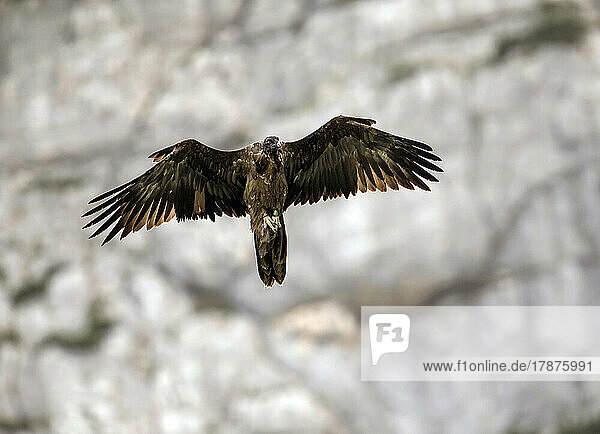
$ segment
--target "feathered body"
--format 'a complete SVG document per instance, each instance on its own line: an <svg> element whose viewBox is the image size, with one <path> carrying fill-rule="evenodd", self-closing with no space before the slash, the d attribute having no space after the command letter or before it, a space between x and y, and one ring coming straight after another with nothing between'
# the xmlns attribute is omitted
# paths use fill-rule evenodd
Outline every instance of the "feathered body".
<svg viewBox="0 0 600 434"><path fill-rule="evenodd" d="M273 135L237 151L220 151L209 147L193 139L188 139L149 155L157 164L140 176L93 199L90 203L101 202L84 214L85 217L97 214L84 228L100 223L92 238L114 225L102 243L108 242L121 231L121 238L144 227L150 229L176 217L178 221L188 219L209 218L214 221L216 216L242 217L248 214L254 238L259 276L266 286L283 282L286 273L287 239L283 215L289 206L308 203L344 196L354 195L358 192L404 188L430 190L425 181L438 182L429 171L442 172L432 161L441 161L426 144L390 134L372 127L374 120L343 116L338 116L304 138L293 142L283 142Z"/></svg>
<svg viewBox="0 0 600 434"><path fill-rule="evenodd" d="M251 149L251 164L246 167L247 179L243 197L249 213L251 229L254 235L255 246L259 276L266 286L271 286L275 280L281 285L286 275L287 239L283 215L283 211L287 194L287 182L283 169L283 154L278 137L271 136L266 138L264 142L255 143Z"/></svg>

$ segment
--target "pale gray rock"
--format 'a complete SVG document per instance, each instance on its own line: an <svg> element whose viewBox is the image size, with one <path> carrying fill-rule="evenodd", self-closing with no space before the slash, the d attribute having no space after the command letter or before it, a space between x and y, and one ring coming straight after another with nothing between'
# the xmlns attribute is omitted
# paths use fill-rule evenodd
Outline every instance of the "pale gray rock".
<svg viewBox="0 0 600 434"><path fill-rule="evenodd" d="M0 1L0 404L0 432L431 432L437 425L451 432L579 431L600 418L600 389L594 384L372 384L359 382L358 306L389 304L599 304L600 268L600 86L600 11L595 0L559 1L553 10L539 0L272 1L268 0L34 1ZM189 136L223 149L232 149L273 133L285 140L300 138L339 113L374 117L381 128L431 143L443 160L444 173L431 192L389 192L289 209L286 218L289 237L289 272L284 287L265 291L258 278L248 221L225 218L215 222L172 223L101 247L79 229L88 198L149 168L148 153ZM558 40L549 41L539 29L558 29Z"/></svg>

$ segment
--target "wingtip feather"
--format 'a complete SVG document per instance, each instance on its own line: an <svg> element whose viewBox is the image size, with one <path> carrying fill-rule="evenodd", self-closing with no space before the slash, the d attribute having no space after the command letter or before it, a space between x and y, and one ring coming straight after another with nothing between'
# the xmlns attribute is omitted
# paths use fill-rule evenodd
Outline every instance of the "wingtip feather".
<svg viewBox="0 0 600 434"><path fill-rule="evenodd" d="M95 213L93 209L91 210L89 210L85 212L85 213L81 215L81 218L85 218Z"/></svg>

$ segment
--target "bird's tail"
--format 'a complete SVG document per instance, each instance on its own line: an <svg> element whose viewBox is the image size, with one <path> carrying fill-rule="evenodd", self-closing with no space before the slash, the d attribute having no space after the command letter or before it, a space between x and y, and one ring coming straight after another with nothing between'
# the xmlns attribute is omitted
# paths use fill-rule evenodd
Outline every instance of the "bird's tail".
<svg viewBox="0 0 600 434"><path fill-rule="evenodd" d="M283 215L280 215L277 229L274 234L268 234L271 236L264 236L265 232L262 231L254 233L254 237L258 271L259 275L265 286L270 287L276 282L281 285L283 283L286 273L287 245L287 238Z"/></svg>

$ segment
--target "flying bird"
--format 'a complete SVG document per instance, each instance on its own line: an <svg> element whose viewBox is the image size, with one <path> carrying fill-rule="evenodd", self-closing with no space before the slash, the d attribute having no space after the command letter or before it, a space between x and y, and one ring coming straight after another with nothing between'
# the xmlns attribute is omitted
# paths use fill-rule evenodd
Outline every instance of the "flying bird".
<svg viewBox="0 0 600 434"><path fill-rule="evenodd" d="M291 205L310 204L343 196L347 198L359 192L404 188L430 190L425 181L434 182L439 180L430 172L443 172L433 161L442 161L427 144L390 134L374 127L375 120L344 116L337 116L301 140L286 142L273 135L235 151L223 151L212 148L193 139L187 139L149 155L156 164L144 173L132 180L92 199L89 203L95 205L81 217L94 217L83 228L99 225L90 238L106 231L114 224L104 240L102 246L120 233L121 239L145 226L149 230L176 217L177 221L210 218L213 222L216 216L242 217L248 215L253 233L259 277L268 288L276 282L282 284L286 274L287 240L283 214Z"/></svg>

